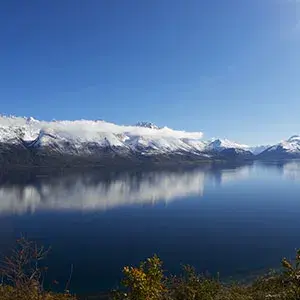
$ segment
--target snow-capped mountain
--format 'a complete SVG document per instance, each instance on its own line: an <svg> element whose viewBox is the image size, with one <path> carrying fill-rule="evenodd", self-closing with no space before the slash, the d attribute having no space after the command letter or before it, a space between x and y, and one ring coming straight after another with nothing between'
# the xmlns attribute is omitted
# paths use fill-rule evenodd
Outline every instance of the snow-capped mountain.
<svg viewBox="0 0 300 300"><path fill-rule="evenodd" d="M253 156L253 153L250 151L249 146L230 141L226 139L214 139L209 142L208 143L205 148L206 152L211 153L215 153L219 154L222 158L234 159L238 157L241 157L249 159Z"/></svg>
<svg viewBox="0 0 300 300"><path fill-rule="evenodd" d="M213 139L207 146L207 150L210 151L216 151L220 152L226 149L235 149L238 151L246 151L250 152L255 155L259 154L271 146L267 145L267 146L262 145L260 146L250 146L243 144L236 143L226 139Z"/></svg>
<svg viewBox="0 0 300 300"><path fill-rule="evenodd" d="M202 132L189 132L174 130L167 127L160 128L154 124L149 122L140 122L133 126L121 126L103 121L99 120L95 121L82 120L74 121L50 121L52 122L39 121L33 118L5 117L0 117L0 143L15 144L21 144L28 148L39 148L46 147L50 148L54 151L75 154L89 154L96 149L110 148L116 151L129 152L139 152L143 154L184 153L191 153L195 154L213 152L221 152L222 150L231 148L243 150L247 150L247 146L224 140L218 139L207 142L201 140L202 136Z"/></svg>
<svg viewBox="0 0 300 300"><path fill-rule="evenodd" d="M224 139L215 139L208 141L202 140L202 132L190 132L175 130L165 127L159 127L149 122L140 122L133 126L122 126L100 120L91 121L87 120L65 121L40 121L33 118L0 116L0 164L4 165L14 163L19 165L25 162L35 165L63 162L72 165L88 159L91 164L95 162L103 164L113 161L114 164L118 164L120 159L127 162L134 160L138 162L152 161L162 162L164 158L174 162L217 158L226 159L235 159L239 158L250 159L255 155L264 156L266 152L285 153L300 153L300 137L294 136L288 140L272 147L261 146L257 147L251 147Z"/></svg>
<svg viewBox="0 0 300 300"><path fill-rule="evenodd" d="M153 129L160 129L158 126L151 122L137 122L135 126L139 127L143 127Z"/></svg>
<svg viewBox="0 0 300 300"><path fill-rule="evenodd" d="M300 158L300 136L296 135L294 135L288 139L281 142L273 146L268 147L268 148L259 155L262 158Z"/></svg>
<svg viewBox="0 0 300 300"><path fill-rule="evenodd" d="M11 155L21 163L24 157L35 164L37 159L45 160L46 158L53 157L57 160L57 155L64 156L74 159L88 158L106 163L108 160L113 158L115 163L117 158L128 159L128 158L140 160L141 158L163 156L178 155L182 158L186 155L193 155L199 158L207 158L207 154L200 152L203 148L202 136L202 132L188 132L171 129L167 127L159 128L153 124L149 123L139 123L138 126L122 126L100 120L94 121L83 120L73 121L50 121L52 122L39 121L32 118L10 117L0 116L0 162L5 163L12 160Z"/></svg>
<svg viewBox="0 0 300 300"><path fill-rule="evenodd" d="M32 146L46 146L52 143L58 144L71 143L78 149L85 143L93 143L103 147L111 146L112 147L121 147L129 149L139 144L148 147L175 150L183 145L182 139L199 140L202 136L202 132L188 132L172 130L166 127L160 128L150 123L140 123L139 126L121 126L103 121L90 121L86 120L70 121L50 121L52 122L39 121L32 118L6 117L1 116L0 119L0 142L5 143L18 143L22 141Z"/></svg>
<svg viewBox="0 0 300 300"><path fill-rule="evenodd" d="M214 139L207 145L206 149L209 151L215 151L220 152L225 149L231 148L234 149L247 150L249 147L246 145L240 144L230 141L226 139Z"/></svg>
<svg viewBox="0 0 300 300"><path fill-rule="evenodd" d="M270 147L272 146L268 145L261 145L259 146L249 146L247 149L255 155L257 155L261 153Z"/></svg>

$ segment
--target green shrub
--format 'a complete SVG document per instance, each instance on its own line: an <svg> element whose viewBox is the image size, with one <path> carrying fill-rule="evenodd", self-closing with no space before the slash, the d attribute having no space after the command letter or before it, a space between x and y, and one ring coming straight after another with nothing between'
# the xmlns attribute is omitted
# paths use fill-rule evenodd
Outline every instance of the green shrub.
<svg viewBox="0 0 300 300"><path fill-rule="evenodd" d="M295 262L291 262L286 259L282 259L283 272L272 272L262 277L260 277L250 284L225 284L220 282L219 278L210 277L197 274L194 268L190 266L184 266L182 274L178 276L165 276L162 267L162 261L156 256L148 259L137 267L125 267L123 271L124 277L123 284L124 290L116 293L115 299L122 300L128 299L129 300L263 300L267 299L282 300L300 300L300 250L298 250L296 255Z"/></svg>
<svg viewBox="0 0 300 300"><path fill-rule="evenodd" d="M221 287L221 285L217 279L211 278L206 277L201 275L198 275L193 267L188 265L183 267L183 274L178 277L174 277L169 280L170 284L169 285L169 298L176 300L192 300L197 299L210 300L215 298L219 291Z"/></svg>
<svg viewBox="0 0 300 300"><path fill-rule="evenodd" d="M123 271L124 277L122 284L126 288L127 292L119 292L115 294L115 299L142 300L156 300L163 299L163 296L166 290L163 273L161 260L155 255L151 258L149 258L144 262L140 263L139 267L124 267Z"/></svg>
<svg viewBox="0 0 300 300"><path fill-rule="evenodd" d="M285 286L287 298L288 297L291 299L300 299L300 250L298 250L295 257L294 261L290 261L285 258L283 258L282 262L282 266L284 270L283 275L283 283Z"/></svg>

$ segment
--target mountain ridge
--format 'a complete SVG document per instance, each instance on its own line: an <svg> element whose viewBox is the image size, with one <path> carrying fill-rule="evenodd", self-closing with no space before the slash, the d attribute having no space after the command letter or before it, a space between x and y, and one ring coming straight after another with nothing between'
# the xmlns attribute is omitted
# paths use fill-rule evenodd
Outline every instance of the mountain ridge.
<svg viewBox="0 0 300 300"><path fill-rule="evenodd" d="M28 159L34 164L40 165L41 161L54 161L58 159L74 161L86 160L91 162L96 161L110 160L116 163L118 159L123 160L143 162L164 161L184 161L226 159L248 159L273 157L277 155L281 158L285 156L290 157L300 157L300 137L295 135L280 143L272 146L271 145L252 147L225 139L213 139L208 141L202 140L203 132L189 132L171 129L167 127L159 127L150 122L139 122L132 126L118 125L101 120L49 121L40 121L31 117L24 117L6 116L0 115L0 163L16 163L16 152L19 156L17 163L22 163L22 157Z"/></svg>

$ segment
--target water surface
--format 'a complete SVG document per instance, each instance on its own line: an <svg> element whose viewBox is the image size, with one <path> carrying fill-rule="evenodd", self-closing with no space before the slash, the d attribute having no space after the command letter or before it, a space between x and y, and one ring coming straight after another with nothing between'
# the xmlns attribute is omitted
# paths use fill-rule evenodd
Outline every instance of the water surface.
<svg viewBox="0 0 300 300"><path fill-rule="evenodd" d="M78 293L95 292L115 287L121 277L121 268L125 265L135 264L155 253L161 257L165 264L165 268L174 273L179 272L181 263L192 264L201 272L220 273L222 278L226 279L230 277L239 278L271 268L279 267L281 256L292 256L296 247L300 247L299 237L300 221L300 161L292 161L283 163L215 167L209 166L183 170L136 171L113 173L98 171L79 173L53 177L17 176L10 178L3 178L0 187L0 251L5 254L20 234L24 234L29 238L53 247L47 262L50 268L47 277L49 282L55 279L59 282L59 287L63 289L69 275L70 265L75 265L71 285L71 290Z"/></svg>

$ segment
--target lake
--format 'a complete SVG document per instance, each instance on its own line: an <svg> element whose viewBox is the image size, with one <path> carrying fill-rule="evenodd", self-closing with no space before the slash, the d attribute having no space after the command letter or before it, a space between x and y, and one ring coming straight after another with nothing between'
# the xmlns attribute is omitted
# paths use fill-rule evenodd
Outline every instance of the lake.
<svg viewBox="0 0 300 300"><path fill-rule="evenodd" d="M120 172L89 171L53 176L39 176L23 173L8 177L2 176L0 187L0 250L4 255L13 245L15 240L22 234L29 238L52 248L47 260L49 268L47 275L48 284L55 280L59 282L58 287L63 289L68 279L71 264L74 268L71 284L71 291L78 293L91 293L116 287L122 275L121 270L124 265L134 265L155 253L159 255L164 262L164 268L173 273L179 272L181 263L194 265L199 272L220 273L221 279L246 277L280 266L280 261L283 256L291 257L300 245L299 237L300 223L300 161L291 161L283 163L256 163L245 165L206 165L198 168Z"/></svg>

